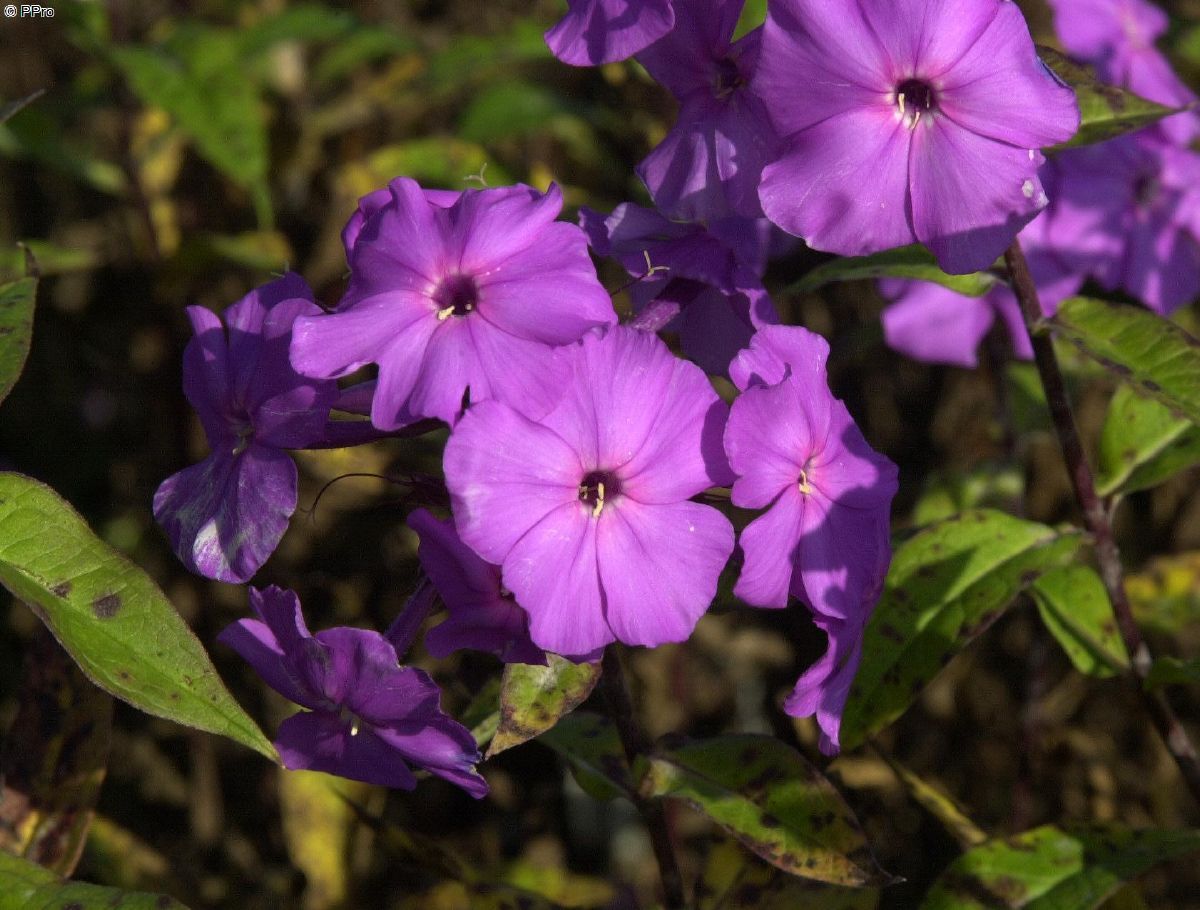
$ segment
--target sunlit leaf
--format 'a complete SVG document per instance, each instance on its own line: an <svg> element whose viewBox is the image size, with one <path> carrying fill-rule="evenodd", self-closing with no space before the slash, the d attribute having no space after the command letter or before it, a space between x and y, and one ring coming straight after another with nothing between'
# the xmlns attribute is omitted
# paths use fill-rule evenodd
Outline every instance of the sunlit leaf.
<svg viewBox="0 0 1200 910"><path fill-rule="evenodd" d="M1127 830L1115 826L1046 826L979 846L960 857L939 877L921 905L921 910L1020 910L1094 910L1119 889L1125 881L1172 857L1200 849L1200 831Z"/></svg>
<svg viewBox="0 0 1200 910"><path fill-rule="evenodd" d="M29 352L32 336L35 297L38 283L35 278L25 278L14 282L0 285L0 403L6 398L20 376Z"/></svg>
<svg viewBox="0 0 1200 910"><path fill-rule="evenodd" d="M1178 111L1143 98L1127 90L1099 81L1090 68L1075 63L1061 53L1051 48L1038 46L1038 54L1050 69L1075 92L1081 115L1080 128L1071 139L1057 148L1095 144L1129 132L1136 131Z"/></svg>
<svg viewBox="0 0 1200 910"><path fill-rule="evenodd" d="M47 631L42 630L26 653L23 683L17 693L18 713L5 738L5 747L0 765L0 849L23 857L66 877L73 872L85 842L107 766L112 714L112 699L89 681Z"/></svg>
<svg viewBox="0 0 1200 910"><path fill-rule="evenodd" d="M1098 677L1109 677L1129 668L1128 654L1116 625L1110 601L1102 581L1093 569L1082 565L1070 565L1051 570L1036 581L1031 590L1044 623L1061 645L1075 667L1081 672Z"/></svg>
<svg viewBox="0 0 1200 910"><path fill-rule="evenodd" d="M1200 423L1200 341L1167 319L1143 308L1076 296L1063 302L1050 322L1056 331L1123 381L1195 423Z"/></svg>
<svg viewBox="0 0 1200 910"><path fill-rule="evenodd" d="M486 145L508 137L519 136L544 130L552 118L570 113L570 107L563 97L550 89L525 82L512 80L498 83L487 88L473 99L461 116L457 133L462 139Z"/></svg>
<svg viewBox="0 0 1200 910"><path fill-rule="evenodd" d="M539 737L538 741L554 750L566 761L581 788L596 799L605 800L632 794L635 788L616 728L606 717L586 711L576 711L560 719L558 723Z"/></svg>
<svg viewBox="0 0 1200 910"><path fill-rule="evenodd" d="M760 858L791 874L836 885L857 886L886 884L892 878L877 865L854 815L831 784L795 750L772 736L730 735L672 745L660 743L639 773L642 794L681 799L726 829Z"/></svg>
<svg viewBox="0 0 1200 910"><path fill-rule="evenodd" d="M64 881L52 872L25 860L0 851L0 910L187 910L184 906L168 896L126 891L89 884Z"/></svg>
<svg viewBox="0 0 1200 910"><path fill-rule="evenodd" d="M350 843L356 820L350 801L360 801L368 789L367 785L317 772L280 770L280 812L285 843L291 863L305 874L304 907L308 910L325 910L343 905L348 895Z"/></svg>
<svg viewBox="0 0 1200 910"><path fill-rule="evenodd" d="M889 277L925 280L939 284L964 295L978 297L987 293L998 280L996 276L987 272L978 272L961 275L950 275L940 269L931 253L923 246L916 244L864 256L839 258L817 267L788 287L786 293L794 294L812 291L831 283L846 281Z"/></svg>
<svg viewBox="0 0 1200 910"><path fill-rule="evenodd" d="M1154 558L1140 571L1126 575L1126 589L1138 623L1168 634L1175 634L1188 627L1200 623L1200 552L1193 551Z"/></svg>
<svg viewBox="0 0 1200 910"><path fill-rule="evenodd" d="M895 552L883 593L865 631L862 660L843 715L840 738L843 749L852 749L899 717L949 660L999 617L1015 598L1045 571L1068 560L1080 543L1080 536L990 510L971 511L926 528L904 542Z"/></svg>
<svg viewBox="0 0 1200 910"><path fill-rule="evenodd" d="M808 881L785 873L755 857L734 840L723 840L710 850L697 888L698 910L820 910L875 910L880 900L879 890L872 888L847 888Z"/></svg>
<svg viewBox="0 0 1200 910"><path fill-rule="evenodd" d="M356 181L356 190L367 184L369 188L357 193L362 195L398 176L412 177L424 186L434 186L460 190L481 185L480 181L467 179L481 176L489 185L501 185L510 181L504 171L480 145L449 136L429 136L403 143L383 147L373 152L360 164L347 166L346 173L352 176L365 171L368 179Z"/></svg>
<svg viewBox="0 0 1200 910"><path fill-rule="evenodd" d="M531 739L552 727L564 715L569 713L585 700L594 688L600 676L600 663L575 663L549 653L547 666L512 663L505 665L501 687L500 700L501 712L498 729L488 750L488 758Z"/></svg>
<svg viewBox="0 0 1200 910"><path fill-rule="evenodd" d="M1119 386L1111 401L1102 432L1098 453L1097 492L1104 496L1152 488L1176 473L1200 462L1200 427L1188 419L1177 416L1168 406L1136 392L1132 386Z"/></svg>
<svg viewBox="0 0 1200 910"><path fill-rule="evenodd" d="M227 736L275 760L275 750L223 685L201 644L150 577L94 535L79 515L49 488L20 474L0 473L0 583L37 613L93 682L143 711L203 730Z"/></svg>

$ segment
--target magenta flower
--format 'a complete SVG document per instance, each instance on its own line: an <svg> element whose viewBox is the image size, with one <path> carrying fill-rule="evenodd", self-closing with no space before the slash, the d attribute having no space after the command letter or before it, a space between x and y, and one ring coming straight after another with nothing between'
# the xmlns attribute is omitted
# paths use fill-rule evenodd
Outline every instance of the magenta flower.
<svg viewBox="0 0 1200 910"><path fill-rule="evenodd" d="M854 4L825 0L776 0L769 8L754 88L764 100L786 148L782 156L765 168L759 195L767 218L818 249L855 256L919 241L931 249L944 271L956 273L986 269L1047 202L1036 172L1043 159L1038 148L1068 140L1080 124L1073 92L1056 80L1037 57L1019 8L1006 0L868 0Z"/></svg>
<svg viewBox="0 0 1200 910"><path fill-rule="evenodd" d="M757 63L762 30L757 28L734 43L732 39L744 0L692 0L677 7L675 28L639 54L637 60L676 97L680 107L677 122L665 138L637 168L656 205L673 217L695 220L709 220L737 215L755 217L763 215L757 192L762 168L776 155L778 140L762 100L755 93L750 83Z"/></svg>
<svg viewBox="0 0 1200 910"><path fill-rule="evenodd" d="M379 365L379 379L372 402L371 421L382 429L394 429L425 416L455 422L468 389L472 403L495 397L543 413L553 407L566 367L553 348L575 341L590 328L616 322L611 300L597 278L580 228L554 221L563 203L557 186L545 194L523 186L465 191L451 201L448 194L429 195L410 179L398 178L389 185L389 200L377 192L363 199L345 234L351 273L350 286L336 312L297 319L291 352L293 366L307 376L342 377L371 362Z"/></svg>
<svg viewBox="0 0 1200 910"><path fill-rule="evenodd" d="M683 352L709 374L726 374L729 362L761 325L778 323L778 314L760 281L770 237L770 224L764 219L727 218L708 225L671 221L657 212L627 202L617 207L607 219L591 209L580 209L580 221L596 254L616 258L638 282L629 290L635 309L640 312L653 300L671 301L679 307L679 314L663 328L679 333Z"/></svg>
<svg viewBox="0 0 1200 910"><path fill-rule="evenodd" d="M734 402L724 436L725 449L736 478L730 495L735 506L767 510L744 529L739 540L745 561L733 593L754 606L782 608L791 595L807 604L831 641L825 659L803 676L785 708L798 717L816 712L823 732L822 750L835 750L841 709L858 660L861 631L879 595L890 560L889 529L890 504L898 486L896 466L869 447L844 405L830 394L824 369L829 347L822 338L802 328L777 326L762 328L731 366L731 377L742 393Z"/></svg>
<svg viewBox="0 0 1200 910"><path fill-rule="evenodd" d="M1067 52L1094 66L1100 79L1124 87L1145 98L1172 107L1186 106L1196 101L1196 96L1174 72L1165 56L1155 48L1155 41L1165 33L1169 24L1168 16L1156 6L1143 0L1049 0L1055 15L1055 30ZM1181 113L1168 118L1156 125L1176 142L1186 144L1200 132L1200 120L1195 113Z"/></svg>
<svg viewBox="0 0 1200 910"><path fill-rule="evenodd" d="M424 644L431 655L440 658L463 648L491 653L508 663L546 664L545 653L533 644L529 637L528 616L502 584L500 568L483 560L460 540L451 521L439 520L425 509L418 509L409 516L407 523L419 536L418 559L449 612L449 617L427 633Z"/></svg>
<svg viewBox="0 0 1200 910"><path fill-rule="evenodd" d="M565 63L577 66L592 66L624 60L641 50L668 32L676 22L672 0L567 0L568 12L559 23L545 33L545 39L553 54Z"/></svg>
<svg viewBox="0 0 1200 910"><path fill-rule="evenodd" d="M540 648L567 656L588 654L615 640L649 646L685 640L715 595L718 577L734 545L731 524L718 510L687 500L730 479L720 440L727 409L698 367L674 357L656 336L624 327L613 327L605 334L591 333L572 351L570 376L558 407L536 422L500 400L473 405L455 428L446 447L444 466L460 538L486 560L502 566L503 583L529 614L531 638Z"/></svg>
<svg viewBox="0 0 1200 910"><path fill-rule="evenodd" d="M296 318L321 312L302 278L291 273L249 293L225 312L225 322L204 307L189 307L187 312L195 333L184 352L184 391L202 423L212 453L203 461L167 478L158 488L153 503L154 516L166 532L178 557L191 571L216 580L239 583L248 580L271 555L285 531L297 501L297 469L285 449L303 448L327 442L327 414L338 393L335 382L313 380L295 373L288 360L291 325Z"/></svg>
<svg viewBox="0 0 1200 910"><path fill-rule="evenodd" d="M409 764L419 766L459 786L478 799L487 793L487 784L474 768L480 757L472 734L439 709L440 689L423 671L399 665L395 648L376 631L342 627L325 630L314 636L308 631L296 593L273 586L260 591L250 587L250 602L258 618L241 620L227 627L218 638L248 661L269 686L309 711L297 713L282 723L275 744L286 768L316 770L387 787L413 789L417 783Z"/></svg>

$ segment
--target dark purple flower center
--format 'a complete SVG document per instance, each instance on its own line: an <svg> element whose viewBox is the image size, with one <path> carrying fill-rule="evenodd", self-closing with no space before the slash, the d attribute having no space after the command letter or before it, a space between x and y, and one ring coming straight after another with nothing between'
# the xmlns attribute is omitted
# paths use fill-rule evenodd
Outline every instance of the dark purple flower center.
<svg viewBox="0 0 1200 910"><path fill-rule="evenodd" d="M714 96L718 99L723 99L727 97L740 87L745 84L746 80L741 73L735 60L727 57L716 62L713 84Z"/></svg>
<svg viewBox="0 0 1200 910"><path fill-rule="evenodd" d="M901 114L911 127L916 125L922 115L937 110L936 98L933 88L927 83L918 79L907 79L897 86L895 94L895 103Z"/></svg>
<svg viewBox="0 0 1200 910"><path fill-rule="evenodd" d="M594 471L584 477L579 486L579 497L582 502L590 507L593 517L598 517L606 503L611 502L620 491L618 479L611 472L601 471Z"/></svg>
<svg viewBox="0 0 1200 910"><path fill-rule="evenodd" d="M463 317L469 315L478 304L478 287L473 277L463 274L452 274L443 279L434 292L433 298L438 308L438 319L443 320L451 316Z"/></svg>

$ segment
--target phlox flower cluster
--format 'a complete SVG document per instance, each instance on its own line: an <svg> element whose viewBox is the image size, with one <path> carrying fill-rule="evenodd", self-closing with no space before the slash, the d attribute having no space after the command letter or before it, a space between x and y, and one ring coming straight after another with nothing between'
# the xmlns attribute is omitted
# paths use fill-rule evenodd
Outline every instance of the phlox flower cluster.
<svg viewBox="0 0 1200 910"><path fill-rule="evenodd" d="M686 640L714 600L727 568L736 599L759 609L802 605L827 637L826 654L803 674L782 707L793 716L816 716L824 752L836 752L841 715L861 656L862 635L890 565L889 520L898 469L877 452L828 385L826 341L803 327L782 325L762 278L782 239L832 253L861 254L920 241L948 272L986 270L1024 227L1036 276L1052 306L1088 279L1139 292L1160 311L1177 304L1177 286L1164 270L1194 267L1175 241L1200 229L1185 203L1198 193L1191 155L1164 130L1046 161L1040 149L1068 141L1080 122L1073 94L1039 60L1018 7L1004 0L769 0L766 23L736 38L741 0L569 0L567 16L546 34L553 53L574 66L636 58L679 104L678 122L637 169L655 208L625 202L609 214L582 209L578 225L561 219L562 191L519 186L448 191L424 188L403 175L362 199L342 232L350 278L338 306L323 310L294 274L256 290L220 317L193 307L184 388L200 416L213 454L162 483L154 511L187 567L212 579L249 581L276 547L296 506L296 468L286 450L404 437L441 423L449 428L440 475L425 480L441 494L403 518L418 537L423 580L388 632L342 628L309 634L295 593L250 589L255 613L223 634L272 687L306 710L283 723L277 745L286 764L411 788L415 765L479 795L486 791L471 734L440 710L437 688L424 673L400 663L439 605L446 614L423 638L434 657L472 648L508 662L546 663L548 653L594 662L612 642L649 647ZM918 356L967 364L996 313L1010 324L1018 351L1026 343L1005 290L966 302L944 290L909 284L884 289L897 300L883 318L890 343ZM1093 41L1115 79L1153 81L1153 22L1136 48L1097 26ZM633 315L622 324L591 256L614 258L629 274ZM751 512L739 535L722 502Z"/></svg>

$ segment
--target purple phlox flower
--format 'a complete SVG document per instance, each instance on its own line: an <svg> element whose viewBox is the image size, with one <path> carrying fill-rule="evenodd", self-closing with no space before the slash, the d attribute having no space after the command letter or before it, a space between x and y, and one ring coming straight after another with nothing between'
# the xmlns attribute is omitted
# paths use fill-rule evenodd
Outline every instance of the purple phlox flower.
<svg viewBox="0 0 1200 910"><path fill-rule="evenodd" d="M567 0L568 12L556 25L546 32L545 39L552 53L563 62L577 66L594 66L626 59L665 35L675 24L675 15L672 0Z"/></svg>
<svg viewBox="0 0 1200 910"><path fill-rule="evenodd" d="M316 770L387 787L413 789L417 782L409 765L420 767L459 786L475 798L487 795L487 784L473 766L481 759L471 733L440 710L440 690L427 674L415 668L399 666L395 648L376 631L344 627L323 630L314 637L307 628L296 593L273 586L260 591L250 587L250 599L257 618L240 620L226 628L218 639L238 652L274 690L306 709L282 722L275 744L288 770Z"/></svg>
<svg viewBox="0 0 1200 910"><path fill-rule="evenodd" d="M408 178L396 178L386 190L364 197L345 234L352 279L336 312L297 319L291 352L293 366L307 376L342 377L371 362L380 366L370 419L380 429L395 429L425 416L454 423L469 389L471 403L494 397L544 412L552 408L568 366L554 348L574 342L591 328L616 322L610 298L596 276L581 229L554 220L563 205L561 191L553 185L545 195L525 186L466 190L459 194L430 194Z"/></svg>
<svg viewBox="0 0 1200 910"><path fill-rule="evenodd" d="M765 219L722 218L707 226L699 223L672 221L657 212L629 203L618 206L608 218L586 208L580 210L580 221L596 254L616 258L637 281L629 290L636 311L642 312L652 300L670 301L679 307L679 314L664 327L679 334L684 353L710 374L726 374L730 360L748 341L757 327L778 322L778 315L761 282L771 230Z"/></svg>
<svg viewBox="0 0 1200 910"><path fill-rule="evenodd" d="M694 0L677 6L675 27L636 58L679 102L679 118L668 135L637 168L656 205L674 217L707 220L735 215L751 217L763 215L757 192L762 168L777 155L778 140L766 108L750 84L760 52L761 27L732 42L744 0Z"/></svg>
<svg viewBox="0 0 1200 910"><path fill-rule="evenodd" d="M697 366L674 357L660 339L649 333L615 325L605 333L591 332L572 350L571 373L558 406L536 422L500 400L473 405L454 429L445 450L445 471L459 537L484 559L502 567L503 584L530 615L530 635L539 648L565 655L586 655L613 641L649 646L685 640L717 592L717 579L734 546L731 523L715 508L689 501L691 497L731 479L720 442L727 409Z"/></svg>
<svg viewBox="0 0 1200 910"><path fill-rule="evenodd" d="M273 552L286 529L297 502L297 470L286 450L327 443L329 409L338 393L334 382L309 379L294 372L287 358L293 320L320 312L302 278L291 273L249 293L224 313L225 324L211 311L194 305L186 311L196 334L184 350L184 392L201 420L212 453L206 459L166 479L157 490L153 506L155 518L165 530L178 557L190 570L209 578L238 583L248 580Z"/></svg>
<svg viewBox="0 0 1200 910"><path fill-rule="evenodd" d="M1155 48L1155 43L1167 30L1169 21L1165 11L1144 0L1049 0L1054 12L1055 29L1067 53L1095 66L1098 76L1104 81L1124 87L1145 98L1171 107L1181 107L1194 103L1198 98L1175 73L1166 57ZM1200 132L1200 118L1194 113L1182 113L1163 120L1158 126L1177 143L1187 143Z"/></svg>
<svg viewBox="0 0 1200 910"><path fill-rule="evenodd" d="M817 249L850 255L866 254L919 241L929 247L945 271L959 273L986 269L1048 201L1036 173L1044 158L1038 148L1069 140L1080 124L1073 91L1058 81L1038 58L1018 6L1006 0L866 0L853 4L829 0L779 0L770 4L754 86L784 139L784 155L765 168L759 193L765 214L775 223Z"/></svg>
<svg viewBox="0 0 1200 910"><path fill-rule="evenodd" d="M731 377L741 393L732 406L723 443L736 478L730 495L736 507L767 510L743 529L740 540L745 562L733 593L754 606L783 608L791 595L807 604L830 639L827 656L803 677L785 708L797 717L816 712L823 734L822 751L836 751L840 713L858 660L861 632L879 595L890 560L889 521L891 501L897 489L897 467L869 447L843 403L829 393L825 367L829 347L823 338L800 327L771 326L761 329L731 365Z"/></svg>
<svg viewBox="0 0 1200 910"><path fill-rule="evenodd" d="M1060 257L1089 273L1106 289L1123 289L1159 313L1168 313L1200 295L1200 155L1167 140L1160 133L1145 131L1093 146L1065 151L1054 162L1059 173L1058 192L1050 230Z"/></svg>
<svg viewBox="0 0 1200 910"><path fill-rule="evenodd" d="M889 346L919 361L974 368L978 364L977 348L998 317L1007 330L1013 354L1021 360L1032 359L1032 349L1019 305L1009 285L999 281L982 297L969 297L932 282L901 279L886 279L879 282L881 294L891 302L881 315L886 342ZM1052 315L1061 301L1077 291L1084 281L1084 274L1069 266L1049 243L1047 227L1051 224L1052 208L1047 208L1022 231L1020 237L1044 314Z"/></svg>
<svg viewBox="0 0 1200 910"><path fill-rule="evenodd" d="M502 584L500 567L484 561L459 539L452 520L440 520L426 510L418 509L409 516L407 524L419 535L418 559L449 612L449 617L426 634L425 645L431 656L442 657L463 648L491 653L507 663L546 664L546 654L529 639L528 616Z"/></svg>

